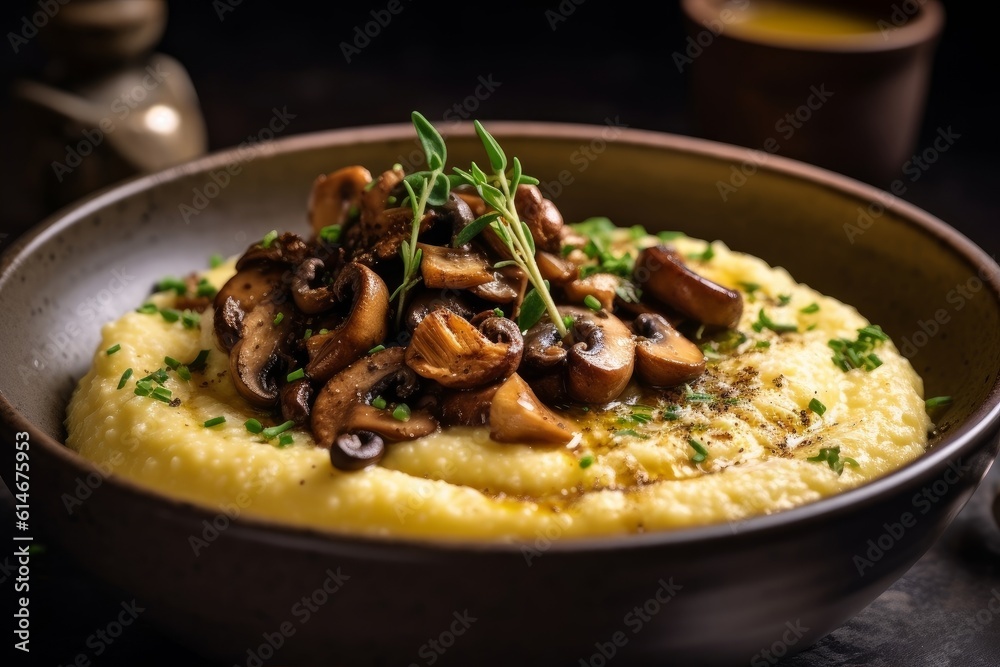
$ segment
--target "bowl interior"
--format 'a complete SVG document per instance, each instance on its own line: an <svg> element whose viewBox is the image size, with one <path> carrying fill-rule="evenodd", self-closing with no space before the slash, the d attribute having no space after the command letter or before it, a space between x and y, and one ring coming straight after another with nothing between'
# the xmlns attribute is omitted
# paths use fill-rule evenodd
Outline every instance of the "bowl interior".
<svg viewBox="0 0 1000 667"><path fill-rule="evenodd" d="M747 150L686 138L617 128L496 122L492 127L509 155L517 155L570 222L601 214L622 225L642 224L652 231L673 230L724 243L787 269L796 279L853 305L886 330L924 378L927 396L952 395L955 403L941 416L938 440L972 424L983 412L1000 367L1000 341L982 332L1000 330L999 269L988 256L948 226L885 193L827 172L772 156L760 165L747 160ZM5 255L0 283L0 339L0 392L25 419L56 440L62 440L64 409L76 381L89 367L102 323L139 304L159 278L205 268L211 253L237 254L272 229L306 231L306 199L315 176L357 162L376 172L397 162L418 168L423 158L410 126L390 126L295 137L253 149L219 154L106 191L56 217ZM482 148L467 125L447 128L450 165L486 160Z"/></svg>

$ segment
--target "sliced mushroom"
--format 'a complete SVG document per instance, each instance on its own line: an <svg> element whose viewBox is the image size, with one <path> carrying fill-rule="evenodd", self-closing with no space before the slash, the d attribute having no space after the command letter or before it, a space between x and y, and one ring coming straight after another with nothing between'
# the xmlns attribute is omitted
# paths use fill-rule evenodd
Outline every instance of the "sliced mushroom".
<svg viewBox="0 0 1000 667"><path fill-rule="evenodd" d="M282 416L285 421L292 421L299 425L306 423L309 419L314 391L311 382L307 379L303 378L283 385L280 391L280 403Z"/></svg>
<svg viewBox="0 0 1000 667"><path fill-rule="evenodd" d="M336 303L336 299L330 286L325 284L315 285L317 279L322 273L325 268L323 260L315 256L304 261L298 266L292 279L291 288L293 298L297 307L306 314L313 315L329 310Z"/></svg>
<svg viewBox="0 0 1000 667"><path fill-rule="evenodd" d="M639 339L636 348L636 372L641 382L648 386L660 388L671 387L694 380L706 370L706 360L699 347L687 339L662 316L657 314L641 314L634 321L632 327Z"/></svg>
<svg viewBox="0 0 1000 667"><path fill-rule="evenodd" d="M230 371L237 391L251 404L259 408L272 408L278 403L280 380L287 371L288 361L287 348L292 326L290 313L272 301L257 305L246 317L242 329L242 337L230 350Z"/></svg>
<svg viewBox="0 0 1000 667"><path fill-rule="evenodd" d="M295 265L304 260L309 252L309 247L301 237L293 233L287 232L268 242L266 247L263 242L259 242L249 247L237 261L235 267L238 271L258 263L263 263L273 266L274 264Z"/></svg>
<svg viewBox="0 0 1000 667"><path fill-rule="evenodd" d="M375 464L381 460L384 454L385 446L384 440L376 434L368 431L358 431L339 436L330 447L331 462L336 469L347 471L356 471Z"/></svg>
<svg viewBox="0 0 1000 667"><path fill-rule="evenodd" d="M562 229L564 225L563 217L555 205L551 200L544 198L538 187L534 185L519 185L515 193L514 200L515 207L521 219L528 227L532 234L537 248L543 250L556 253L560 251Z"/></svg>
<svg viewBox="0 0 1000 667"><path fill-rule="evenodd" d="M464 199L454 192L450 192L447 203L439 207L439 211L443 219L451 223L451 234L450 245L452 245L456 236L469 224L474 221L477 217L469 205Z"/></svg>
<svg viewBox="0 0 1000 667"><path fill-rule="evenodd" d="M494 274L485 255L475 250L465 250L417 243L422 252L420 269L424 285L429 288L436 289L445 288L464 289L485 284L494 280Z"/></svg>
<svg viewBox="0 0 1000 667"><path fill-rule="evenodd" d="M567 353L566 389L573 399L587 403L606 403L618 397L631 379L635 361L635 341L626 325L616 317L605 312L597 313L584 309L563 306L559 311L574 318L571 334L575 342Z"/></svg>
<svg viewBox="0 0 1000 667"><path fill-rule="evenodd" d="M575 280L579 277L579 268L574 262L555 254L540 250L536 252L536 263L542 278L549 281L554 285L563 285Z"/></svg>
<svg viewBox="0 0 1000 667"><path fill-rule="evenodd" d="M333 377L319 392L312 408L311 425L316 442L321 447L330 448L336 445L337 452L331 452L331 459L338 467L347 469L352 459L345 450L356 450L367 442L370 446L374 441L373 436L390 440L411 439L427 435L437 429L437 422L427 413L414 409L406 422L395 419L389 411L376 409L369 404L378 395L386 396L393 392L400 399L415 394L419 386L417 376L404 363L404 348L392 347L358 360ZM369 458L365 464L374 462L375 458Z"/></svg>
<svg viewBox="0 0 1000 667"><path fill-rule="evenodd" d="M636 261L634 276L644 293L674 308L681 313L706 325L733 329L738 323L742 314L743 302L739 292L726 288L691 271L677 252L671 248L660 245L642 249Z"/></svg>
<svg viewBox="0 0 1000 667"><path fill-rule="evenodd" d="M567 351L562 338L554 324L548 320L543 320L536 324L524 334L524 350L523 357L519 372L526 377L534 377L546 374L553 374L553 370L564 364L566 360Z"/></svg>
<svg viewBox="0 0 1000 667"><path fill-rule="evenodd" d="M567 300L573 303L582 304L588 295L597 299L603 309L611 311L614 305L617 291L622 281L621 277L608 273L596 273L584 278L575 280L563 286L564 293Z"/></svg>
<svg viewBox="0 0 1000 667"><path fill-rule="evenodd" d="M490 384L506 377L515 371L521 360L523 346L520 332L513 321L499 317L489 318L482 324L483 332L468 321L443 307L428 314L414 331L405 356L407 365L423 377L434 380L445 387L453 389L467 389Z"/></svg>
<svg viewBox="0 0 1000 667"><path fill-rule="evenodd" d="M466 319L471 319L474 313L473 308L464 297L465 293L454 290L445 290L439 291L424 289L414 290L407 306L404 322L406 329L411 333L415 330L422 320L431 312L439 308L446 308Z"/></svg>
<svg viewBox="0 0 1000 667"><path fill-rule="evenodd" d="M497 383L478 389L448 392L442 396L439 409L441 424L448 426L485 426L489 424L491 406L495 393L503 383Z"/></svg>
<svg viewBox="0 0 1000 667"><path fill-rule="evenodd" d="M566 444L574 438L572 423L554 412L542 403L523 379L515 373L508 378L494 393L490 407L489 419L491 438L499 442L554 444Z"/></svg>
<svg viewBox="0 0 1000 667"><path fill-rule="evenodd" d="M517 267L513 266L507 266L500 269L493 269L493 281L469 288L471 293L489 302L505 305L514 304L515 310L519 307L526 291L528 282L526 274Z"/></svg>
<svg viewBox="0 0 1000 667"><path fill-rule="evenodd" d="M217 342L222 349L229 352L242 336L243 324L245 316L245 312L234 297L228 296L220 308L216 309L214 315L214 325Z"/></svg>
<svg viewBox="0 0 1000 667"><path fill-rule="evenodd" d="M310 225L314 234L318 235L324 227L343 224L347 221L351 207L359 204L365 188L372 180L370 172L362 166L355 165L342 168L329 174L319 176L313 183L308 206Z"/></svg>
<svg viewBox="0 0 1000 667"><path fill-rule="evenodd" d="M351 297L351 309L349 315L338 327L326 334L316 335L305 341L311 358L306 367L306 375L318 382L324 382L383 341L388 331L389 301L389 292L381 278L369 268L356 263L349 263L332 286L333 295L339 304Z"/></svg>

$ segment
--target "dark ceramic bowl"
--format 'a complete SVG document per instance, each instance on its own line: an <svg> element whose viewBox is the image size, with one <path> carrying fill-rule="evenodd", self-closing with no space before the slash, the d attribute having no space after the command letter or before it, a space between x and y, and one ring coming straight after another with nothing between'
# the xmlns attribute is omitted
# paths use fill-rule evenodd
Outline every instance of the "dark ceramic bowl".
<svg viewBox="0 0 1000 667"><path fill-rule="evenodd" d="M70 391L89 363L102 323L139 304L157 278L203 267L210 252L237 253L272 228L305 228L304 206L315 175L348 164L410 164L419 150L409 126L390 126L290 138L249 151L219 154L100 193L41 225L4 254L0 282L0 401L6 447L23 431L31 435L32 524L99 577L147 607L144 617L178 640L229 664L527 664L603 665L613 656L631 664L770 664L772 658L803 649L866 606L921 557L965 504L997 454L1000 305L1000 268L975 245L934 217L874 189L820 169L778 158L768 161L723 201L718 188L742 162L745 150L687 138L611 127L500 123L491 125L509 153L519 156L570 220L605 214L620 224L680 230L758 255L822 291L851 303L890 333L926 380L927 395L953 395L931 449L923 458L867 486L803 507L734 524L615 538L562 541L543 535L525 546L350 538L222 514L165 497L97 469L63 446L63 413ZM468 125L448 129L451 163L484 159ZM196 557L188 539L214 520L222 529Z"/></svg>

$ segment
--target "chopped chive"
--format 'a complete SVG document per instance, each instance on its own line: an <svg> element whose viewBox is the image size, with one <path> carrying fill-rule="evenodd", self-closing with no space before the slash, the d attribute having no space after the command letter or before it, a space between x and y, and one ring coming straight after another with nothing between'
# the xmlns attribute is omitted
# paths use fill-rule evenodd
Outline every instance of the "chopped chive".
<svg viewBox="0 0 1000 667"><path fill-rule="evenodd" d="M217 268L223 264L225 260L222 255L218 253L215 253L210 256L209 261L209 267L213 269Z"/></svg>
<svg viewBox="0 0 1000 667"><path fill-rule="evenodd" d="M702 253L692 253L687 255L688 259L704 262L707 262L714 258L715 253L711 244L709 244Z"/></svg>
<svg viewBox="0 0 1000 667"><path fill-rule="evenodd" d="M676 231L662 231L657 233L657 237L662 241L671 241L682 237L686 235L682 232Z"/></svg>
<svg viewBox="0 0 1000 667"><path fill-rule="evenodd" d="M192 378L192 374L188 368L182 364L178 366L175 370L180 378L183 380L188 381Z"/></svg>
<svg viewBox="0 0 1000 667"><path fill-rule="evenodd" d="M168 368L175 370L181 365L181 362L169 356L164 357L164 362Z"/></svg>
<svg viewBox="0 0 1000 667"><path fill-rule="evenodd" d="M780 306L784 306L789 304L791 300L792 296L789 294L779 294L777 298L778 298L778 302Z"/></svg>
<svg viewBox="0 0 1000 667"><path fill-rule="evenodd" d="M149 396L153 390L152 381L144 379L137 381L135 390L134 391L135 395L142 396Z"/></svg>
<svg viewBox="0 0 1000 667"><path fill-rule="evenodd" d="M393 418L403 422L408 421L411 415L411 409L404 403L399 403L392 413Z"/></svg>
<svg viewBox="0 0 1000 667"><path fill-rule="evenodd" d="M767 316L762 307L758 314L758 320L752 324L752 328L759 333L768 328L776 333L783 333L798 332L798 327L794 324L782 324L776 323Z"/></svg>
<svg viewBox="0 0 1000 667"><path fill-rule="evenodd" d="M319 335L325 335L329 333L329 330L325 328L321 328L319 332Z"/></svg>
<svg viewBox="0 0 1000 667"><path fill-rule="evenodd" d="M161 386L156 388L151 391L150 397L163 402L168 403L171 401L172 391Z"/></svg>
<svg viewBox="0 0 1000 667"><path fill-rule="evenodd" d="M106 355L110 356L121 350L121 345L119 344L115 344L106 350Z"/></svg>
<svg viewBox="0 0 1000 667"><path fill-rule="evenodd" d="M263 237L261 244L262 248L270 248L273 243L278 237L278 233L276 230L272 230Z"/></svg>
<svg viewBox="0 0 1000 667"><path fill-rule="evenodd" d="M329 243L337 243L341 237L342 227L338 224L322 227L319 233L319 237L320 239Z"/></svg>
<svg viewBox="0 0 1000 667"><path fill-rule="evenodd" d="M284 319L284 314L283 312L279 312L275 317L273 321L274 326L280 325L280 324Z"/></svg>
<svg viewBox="0 0 1000 667"><path fill-rule="evenodd" d="M755 347L761 349L766 349L770 347L772 342L764 340L760 340L756 342Z"/></svg>
<svg viewBox="0 0 1000 667"><path fill-rule="evenodd" d="M799 313L808 314L812 314L818 312L820 309L819 303L813 302L807 306L800 309Z"/></svg>
<svg viewBox="0 0 1000 667"><path fill-rule="evenodd" d="M737 284L744 289L747 293L751 293L757 291L762 287L759 283L743 281L739 281Z"/></svg>
<svg viewBox="0 0 1000 667"><path fill-rule="evenodd" d="M156 288L157 291L167 291L171 290L175 291L178 296L184 296L188 290L185 281L172 277L167 277L162 279L157 283Z"/></svg>
<svg viewBox="0 0 1000 667"><path fill-rule="evenodd" d="M303 340L307 340L312 337L313 332L311 328L307 328L304 333Z"/></svg>
<svg viewBox="0 0 1000 667"><path fill-rule="evenodd" d="M503 310L498 307L494 308L493 312L496 317L504 317L504 314Z"/></svg>
<svg viewBox="0 0 1000 667"><path fill-rule="evenodd" d="M691 461L697 463L705 461L708 455L708 451L702 443L695 439L688 439L688 444L697 452L691 456Z"/></svg>
<svg viewBox="0 0 1000 667"><path fill-rule="evenodd" d="M172 323L176 322L180 319L181 313L174 309L165 308L160 310L160 313L164 320Z"/></svg>
<svg viewBox="0 0 1000 667"><path fill-rule="evenodd" d="M580 469L585 469L589 467L593 464L595 459L593 455L588 454L582 457L579 462Z"/></svg>
<svg viewBox="0 0 1000 667"><path fill-rule="evenodd" d="M851 457L840 457L840 445L828 448L821 448L817 455L806 459L807 461L816 462L824 462L828 464L830 468L836 472L838 476L842 474L845 464L855 467L859 466L858 462Z"/></svg>
<svg viewBox="0 0 1000 667"><path fill-rule="evenodd" d="M204 297L211 298L215 297L218 291L207 279L203 278L198 283L196 289L196 295L199 297Z"/></svg>
<svg viewBox="0 0 1000 667"><path fill-rule="evenodd" d="M584 303L587 307L596 312L602 310L602 304L597 298L592 295L588 294L584 299Z"/></svg>
<svg viewBox="0 0 1000 667"><path fill-rule="evenodd" d="M144 381L155 381L157 384L162 385L170 378L165 370L161 368L141 379Z"/></svg>
<svg viewBox="0 0 1000 667"><path fill-rule="evenodd" d="M210 428L215 426L220 425L226 422L226 416L219 416L208 420L204 422L203 426L206 428Z"/></svg>
<svg viewBox="0 0 1000 667"><path fill-rule="evenodd" d="M184 327L188 329L193 329L199 327L201 320L201 315L192 311L186 309L181 315L181 321Z"/></svg>
<svg viewBox="0 0 1000 667"><path fill-rule="evenodd" d="M815 397L809 401L808 408L819 416L823 416L827 408L824 404L817 399Z"/></svg>
<svg viewBox="0 0 1000 667"><path fill-rule="evenodd" d="M714 398L711 394L694 392L689 392L684 395L686 401L691 402L695 402L706 403L714 401Z"/></svg>
<svg viewBox="0 0 1000 667"><path fill-rule="evenodd" d="M377 396L372 400L371 405L374 407L381 410L386 408L387 403L385 399L381 396Z"/></svg>
<svg viewBox="0 0 1000 667"><path fill-rule="evenodd" d="M262 434L266 439L270 440L291 428L295 425L295 421L289 420L280 425L264 429L263 428Z"/></svg>
<svg viewBox="0 0 1000 667"><path fill-rule="evenodd" d="M382 351L386 349L385 346L380 344L372 348L368 351L368 354L371 355Z"/></svg>
<svg viewBox="0 0 1000 667"><path fill-rule="evenodd" d="M649 436L640 433L633 429L629 428L630 429L621 429L614 431L614 436L629 436L638 438L643 439L648 439Z"/></svg>
<svg viewBox="0 0 1000 667"><path fill-rule="evenodd" d="M122 375L117 388L119 390L123 389L133 374L133 370L131 367L126 369Z"/></svg>
<svg viewBox="0 0 1000 667"><path fill-rule="evenodd" d="M143 314L153 314L157 313L159 309L155 304L151 303L145 303L136 309L136 312Z"/></svg>
<svg viewBox="0 0 1000 667"><path fill-rule="evenodd" d="M280 436L279 441L277 447L282 448L292 445L294 443L294 439L292 435L288 434L284 434Z"/></svg>
<svg viewBox="0 0 1000 667"><path fill-rule="evenodd" d="M287 382L293 382L305 378L305 368L300 368L288 374L286 377Z"/></svg>
<svg viewBox="0 0 1000 667"><path fill-rule="evenodd" d="M927 409L932 409L951 404L953 400L951 396L938 396L926 400L925 403Z"/></svg>
<svg viewBox="0 0 1000 667"><path fill-rule="evenodd" d="M258 434L262 432L264 428L260 421L254 418L250 418L245 422L244 426L249 432L254 434Z"/></svg>
<svg viewBox="0 0 1000 667"><path fill-rule="evenodd" d="M201 350L194 360L186 365L190 371L199 371L204 369L206 364L207 359L210 353L210 350Z"/></svg>
<svg viewBox="0 0 1000 667"><path fill-rule="evenodd" d="M675 421L680 419L680 415L677 406L670 406L664 410L664 412L662 416L664 421Z"/></svg>
<svg viewBox="0 0 1000 667"><path fill-rule="evenodd" d="M562 318L564 325L568 329L572 328L574 321L573 317L571 315L567 315Z"/></svg>

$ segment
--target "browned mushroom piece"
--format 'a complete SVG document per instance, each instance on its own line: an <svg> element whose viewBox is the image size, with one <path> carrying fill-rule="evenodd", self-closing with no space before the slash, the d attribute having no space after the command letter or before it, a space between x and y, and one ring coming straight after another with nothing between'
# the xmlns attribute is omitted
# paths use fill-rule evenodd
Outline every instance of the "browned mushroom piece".
<svg viewBox="0 0 1000 667"><path fill-rule="evenodd" d="M543 279L547 280L554 285L564 285L579 278L579 268L574 262L555 254L540 250L536 252L535 260L540 273Z"/></svg>
<svg viewBox="0 0 1000 667"><path fill-rule="evenodd" d="M636 281L644 291L644 296L649 295L685 315L706 325L734 329L742 316L743 303L739 292L720 285L699 275L688 268L679 253L667 246L659 245L643 249L638 255L633 274Z"/></svg>
<svg viewBox="0 0 1000 667"><path fill-rule="evenodd" d="M513 266L508 266L498 269L491 269L493 276L493 280L489 282L468 288L472 294L484 300L501 305L508 305L513 304L515 312L523 300L527 287L528 281L527 276L520 268Z"/></svg>
<svg viewBox="0 0 1000 667"><path fill-rule="evenodd" d="M407 365L421 376L433 380L450 389L466 389L483 386L505 378L516 370L521 360L523 345L520 332L513 321L501 317L488 318L478 329L465 319L446 308L440 308L428 314L414 331L405 356Z"/></svg>
<svg viewBox="0 0 1000 667"><path fill-rule="evenodd" d="M280 302L286 300L283 291L283 280L286 272L284 268L263 263L244 268L231 277L214 298L214 325L217 341L220 347L227 351L231 350L242 334L243 323L248 312L252 312L260 302Z"/></svg>
<svg viewBox="0 0 1000 667"><path fill-rule="evenodd" d="M413 211L407 206L387 209L377 217L374 225L378 238L367 252L363 253L361 257L372 257L371 264L390 259L398 258L400 248L404 240L409 241L412 234ZM439 218L438 214L432 210L428 210L422 217L418 234L423 234L433 227Z"/></svg>
<svg viewBox="0 0 1000 667"><path fill-rule="evenodd" d="M490 434L491 438L499 442L507 442L533 444L566 444L574 438L574 424L568 419L557 414L541 402L522 378L515 373L497 388L493 396L489 414Z"/></svg>
<svg viewBox="0 0 1000 667"><path fill-rule="evenodd" d="M453 189L452 193L463 201L469 208L473 215L473 219L477 218L483 215L487 212L487 205L477 192L469 186Z"/></svg>
<svg viewBox="0 0 1000 667"><path fill-rule="evenodd" d="M325 382L335 374L381 343L385 339L388 329L389 303L389 292L384 282L374 271L360 264L351 263L346 266L332 286L332 293L337 303L344 303L350 298L351 308L347 317L338 327L326 334L314 335L305 342L311 359L305 369L308 376L318 382Z"/></svg>
<svg viewBox="0 0 1000 667"><path fill-rule="evenodd" d="M237 261L235 267L239 271L256 264L262 263L271 266L276 264L287 265L296 265L305 259L309 253L309 247L303 239L294 233L287 232L267 242L259 242L249 247Z"/></svg>
<svg viewBox="0 0 1000 667"><path fill-rule="evenodd" d="M477 216L469 205L464 199L454 192L450 192L447 201L442 205L438 207L438 211L442 219L451 224L451 237L448 244L453 245L456 236L469 224L475 220Z"/></svg>
<svg viewBox="0 0 1000 667"><path fill-rule="evenodd" d="M606 403L618 397L631 379L635 361L635 340L626 325L615 316L603 311L599 313L575 307L562 307L559 312L573 317L574 323L570 330L574 342L567 352L566 363L566 389L573 399L587 403Z"/></svg>
<svg viewBox="0 0 1000 667"><path fill-rule="evenodd" d="M611 311L614 307L617 291L623 280L618 276L608 273L595 273L585 278L577 279L562 286L566 298L570 303L583 304L587 296L594 296L605 310Z"/></svg>
<svg viewBox="0 0 1000 667"><path fill-rule="evenodd" d="M420 379L404 364L404 348L391 347L357 360L330 379L318 394L312 408L311 425L315 440L319 446L330 449L334 465L342 469L354 469L375 462L372 449L381 457L381 442L373 447L374 441L412 439L430 434L437 429L437 421L429 414L419 410L412 411L406 421L397 420L389 410L379 410L370 405L373 397L393 395L402 400L417 393ZM367 456L358 453L363 445L367 445Z"/></svg>
<svg viewBox="0 0 1000 667"><path fill-rule="evenodd" d="M406 329L411 333L415 330L422 320L431 312L439 308L446 308L466 319L472 319L474 312L473 308L465 297L466 293L455 290L434 290L417 288L412 294L408 302L404 322Z"/></svg>
<svg viewBox="0 0 1000 667"><path fill-rule="evenodd" d="M337 300L330 285L325 284L319 279L323 274L325 267L323 260L317 257L312 257L302 262L296 269L291 281L291 293L297 307L304 313L310 315L321 313L333 307Z"/></svg>
<svg viewBox="0 0 1000 667"><path fill-rule="evenodd" d="M355 165L342 168L329 174L319 176L313 184L308 205L310 225L314 234L318 235L324 227L344 224L348 219L351 206L360 205L362 192L372 179L370 172L363 167Z"/></svg>
<svg viewBox="0 0 1000 667"><path fill-rule="evenodd" d="M280 404L282 416L285 421L292 421L298 425L306 424L309 420L314 392L312 384L308 379L304 378L284 384L280 390Z"/></svg>
<svg viewBox="0 0 1000 667"><path fill-rule="evenodd" d="M439 417L442 424L446 426L485 426L489 424L491 406L495 393L503 383L498 383L475 389L447 392L442 395L439 408Z"/></svg>
<svg viewBox="0 0 1000 667"><path fill-rule="evenodd" d="M538 249L556 253L560 251L562 230L564 226L563 217L553 202L544 198L537 185L518 185L514 198L514 204L520 218L530 230Z"/></svg>
<svg viewBox="0 0 1000 667"><path fill-rule="evenodd" d="M230 349L230 373L238 393L252 405L259 408L271 408L278 404L280 383L288 368L289 338L293 328L290 309L270 301L256 306L244 319L241 339Z"/></svg>
<svg viewBox="0 0 1000 667"><path fill-rule="evenodd" d="M706 370L706 360L700 348L686 338L663 316L656 314L641 314L633 322L632 327L638 337L636 349L636 373L640 381L647 386L658 388L671 387L694 380Z"/></svg>
<svg viewBox="0 0 1000 667"><path fill-rule="evenodd" d="M434 289L448 288L455 289L464 289L485 284L494 280L493 271L486 256L478 251L436 246L417 243L422 252L420 268L424 286Z"/></svg>

